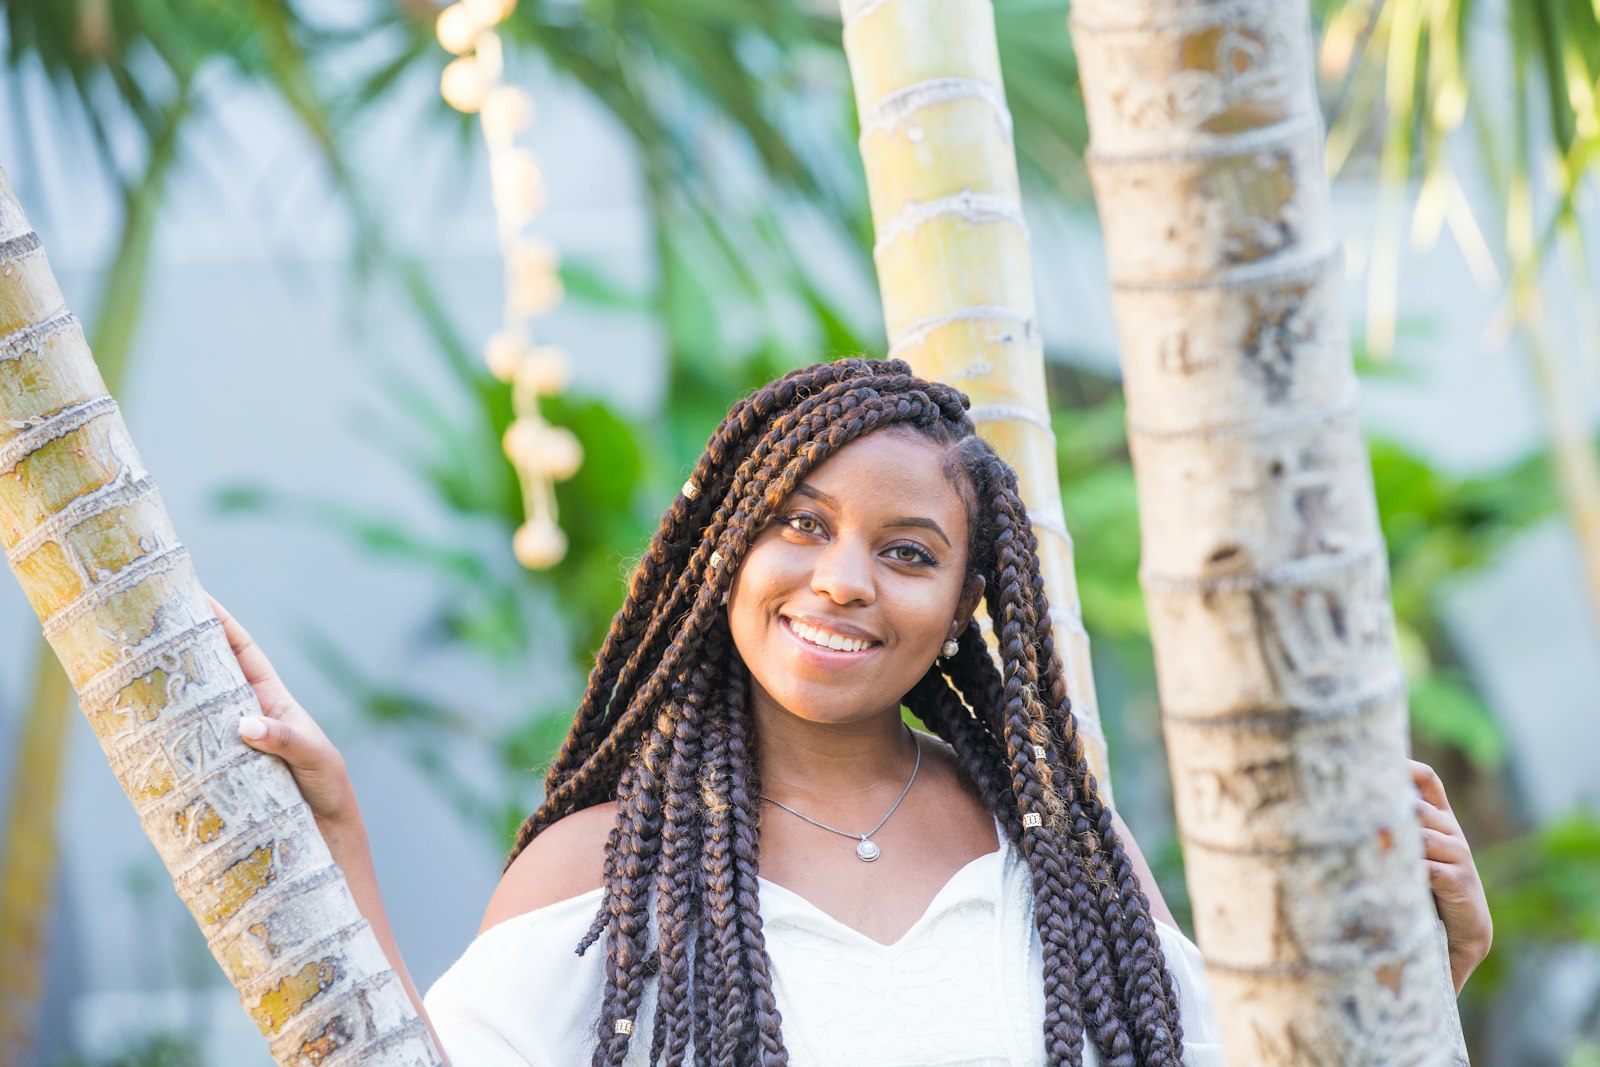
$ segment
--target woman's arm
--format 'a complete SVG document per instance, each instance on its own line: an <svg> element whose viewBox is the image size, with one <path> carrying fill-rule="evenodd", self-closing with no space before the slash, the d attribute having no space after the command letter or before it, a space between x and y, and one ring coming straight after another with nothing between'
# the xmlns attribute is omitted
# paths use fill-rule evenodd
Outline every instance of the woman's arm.
<svg viewBox="0 0 1600 1067"><path fill-rule="evenodd" d="M383 905L364 823L342 757L310 715L295 701L258 645L235 619L212 597L211 603L248 683L255 692L264 717L242 717L238 728L242 739L255 749L282 758L289 767L336 862L342 870L358 908L369 923L388 960L443 1055L443 1047L425 1011L421 997L409 975Z"/></svg>

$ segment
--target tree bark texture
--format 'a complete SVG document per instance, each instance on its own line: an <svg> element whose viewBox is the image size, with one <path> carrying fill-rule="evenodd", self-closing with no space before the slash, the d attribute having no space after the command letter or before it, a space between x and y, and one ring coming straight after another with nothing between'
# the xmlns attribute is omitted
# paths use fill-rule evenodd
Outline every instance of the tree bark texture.
<svg viewBox="0 0 1600 1067"><path fill-rule="evenodd" d="M1003 89L990 0L841 0L844 34L862 132L860 142L876 235L875 253L891 356L907 360L921 376L953 384L969 394L981 433L1014 468L1038 539L1052 623L1091 770L1108 800L1111 792L1107 755L1076 582L1072 539L1064 520L1035 305L1028 230L1023 218L1010 115Z"/></svg>
<svg viewBox="0 0 1600 1067"><path fill-rule="evenodd" d="M412 1067L441 1063L428 1035L353 899L284 763L247 748L236 735L239 717L260 712L194 571L89 352L79 321L66 308L40 243L0 173L0 543L118 778L214 955L283 1067L379 1064Z"/></svg>
<svg viewBox="0 0 1600 1067"><path fill-rule="evenodd" d="M1305 0L1077 0L1071 20L1091 131L1090 171L1107 244L1141 514L1142 580L1151 622L1166 740L1198 941L1204 952L1230 1063L1242 1065L1425 1065L1465 1062L1408 779L1407 685L1396 652L1386 566L1341 302L1341 255L1330 215Z"/></svg>

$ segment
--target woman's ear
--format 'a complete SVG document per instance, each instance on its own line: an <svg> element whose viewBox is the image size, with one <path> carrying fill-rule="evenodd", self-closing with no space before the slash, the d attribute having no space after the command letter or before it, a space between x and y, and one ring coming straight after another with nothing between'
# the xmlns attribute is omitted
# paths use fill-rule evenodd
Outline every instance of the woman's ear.
<svg viewBox="0 0 1600 1067"><path fill-rule="evenodd" d="M958 637L966 630L977 607L981 600L986 584L983 575L972 575L964 585L956 616L956 628L953 637Z"/></svg>

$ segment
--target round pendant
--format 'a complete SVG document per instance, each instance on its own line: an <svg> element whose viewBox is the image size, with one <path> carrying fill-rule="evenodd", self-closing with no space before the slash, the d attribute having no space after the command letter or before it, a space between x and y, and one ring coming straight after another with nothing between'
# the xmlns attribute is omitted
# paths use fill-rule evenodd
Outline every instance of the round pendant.
<svg viewBox="0 0 1600 1067"><path fill-rule="evenodd" d="M875 861L881 853L879 846L864 837L857 845L855 850L859 859L865 862Z"/></svg>

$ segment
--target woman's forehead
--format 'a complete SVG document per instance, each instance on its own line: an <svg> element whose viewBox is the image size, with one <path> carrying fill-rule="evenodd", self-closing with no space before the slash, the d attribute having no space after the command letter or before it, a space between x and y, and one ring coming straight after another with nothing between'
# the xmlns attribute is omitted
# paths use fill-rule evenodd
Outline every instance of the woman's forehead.
<svg viewBox="0 0 1600 1067"><path fill-rule="evenodd" d="M953 477L947 447L913 431L891 429L874 432L849 443L811 472L802 482L795 495L815 499L826 505L885 506L895 504L947 511L952 509L965 515L965 504Z"/></svg>

